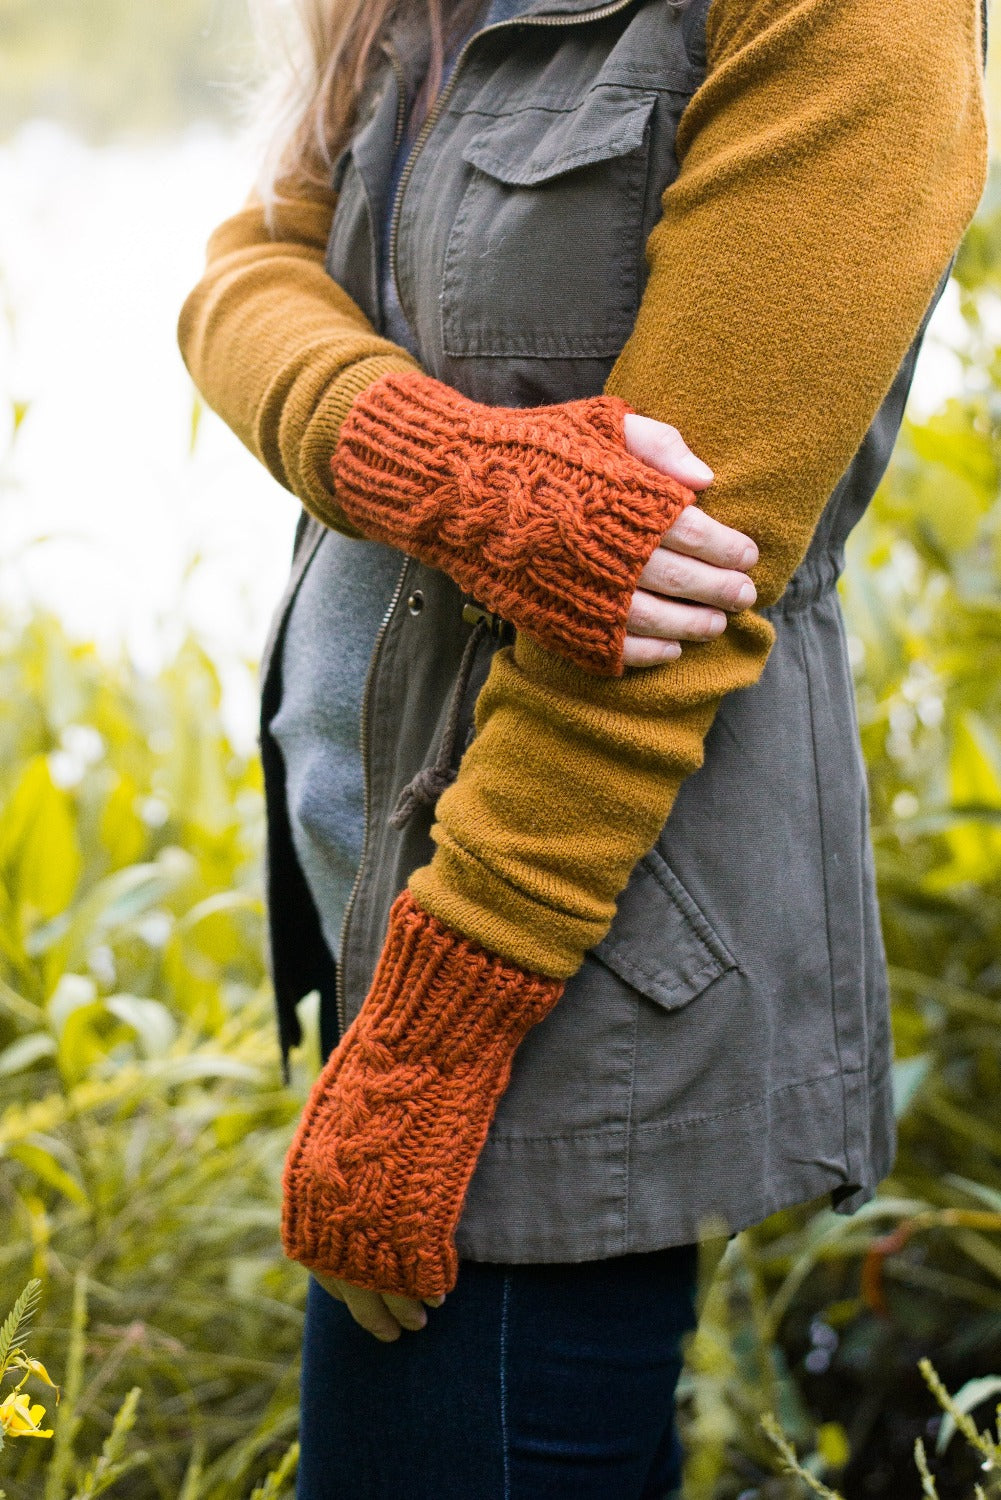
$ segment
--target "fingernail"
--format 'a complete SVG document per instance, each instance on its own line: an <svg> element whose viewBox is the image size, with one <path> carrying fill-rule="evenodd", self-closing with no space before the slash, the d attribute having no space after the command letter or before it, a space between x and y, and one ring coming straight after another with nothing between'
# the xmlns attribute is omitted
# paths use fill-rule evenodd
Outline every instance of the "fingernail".
<svg viewBox="0 0 1001 1500"><path fill-rule="evenodd" d="M748 581L742 585L737 595L737 603L742 607L747 607L754 603L756 597L756 590L752 582Z"/></svg>
<svg viewBox="0 0 1001 1500"><path fill-rule="evenodd" d="M744 550L738 566L743 569L753 566L757 563L759 557L758 550L755 545L748 545Z"/></svg>
<svg viewBox="0 0 1001 1500"><path fill-rule="evenodd" d="M689 453L679 462L678 467L681 471L681 480L690 480L695 482L708 483L715 477L711 468L693 454Z"/></svg>
<svg viewBox="0 0 1001 1500"><path fill-rule="evenodd" d="M709 631L715 636L722 634L726 627L727 623L727 619L725 615L714 614L709 623Z"/></svg>
<svg viewBox="0 0 1001 1500"><path fill-rule="evenodd" d="M678 658L681 654L681 645L677 642L673 642L665 644L663 655L663 660L673 660Z"/></svg>

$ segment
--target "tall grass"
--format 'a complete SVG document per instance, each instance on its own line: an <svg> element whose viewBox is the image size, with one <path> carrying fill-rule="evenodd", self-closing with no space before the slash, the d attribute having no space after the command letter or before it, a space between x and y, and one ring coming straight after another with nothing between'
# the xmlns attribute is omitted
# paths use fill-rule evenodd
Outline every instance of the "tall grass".
<svg viewBox="0 0 1001 1500"><path fill-rule="evenodd" d="M34 1339L37 1355L56 1372L80 1361L80 1397L60 1411L53 1455L10 1443L0 1469L11 1500L38 1496L39 1470L48 1468L46 1500L69 1496L82 1476L75 1456L97 1452L131 1386L141 1387L133 1436L149 1457L129 1477L127 1494L213 1500L246 1494L296 1436L296 1368L305 1274L283 1260L276 1234L280 1166L302 1093L281 1084L262 954L260 774L256 760L236 753L219 723L219 681L202 651L190 642L155 682L66 638L55 618L0 621L0 1108L0 1287L12 1291L34 1274L44 1283L43 1306ZM73 1312L74 1287L87 1304L85 1328Z"/></svg>

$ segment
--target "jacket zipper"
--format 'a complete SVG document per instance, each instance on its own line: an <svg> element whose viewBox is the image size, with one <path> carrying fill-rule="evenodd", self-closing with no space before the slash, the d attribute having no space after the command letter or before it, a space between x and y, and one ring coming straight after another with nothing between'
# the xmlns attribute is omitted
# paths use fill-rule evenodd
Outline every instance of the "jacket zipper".
<svg viewBox="0 0 1001 1500"><path fill-rule="evenodd" d="M483 35L516 25L565 26L585 24L606 18L628 7L635 0L612 0L608 4L582 14L557 17L519 17L484 28L469 38L459 53L449 81L438 97L421 127L404 167L393 206L390 235L389 268L399 298L399 288L396 282L396 249L403 196L418 157L451 96L470 47ZM360 745L363 764L364 803L364 829L362 855L342 920L336 968L336 1002L340 1035L346 1031L346 999L343 972L349 926L366 862L370 835L369 732L369 711L372 686L383 640L402 593L411 558L405 557L391 600L377 633L366 679L360 717ZM387 44L387 51L397 80L398 98L395 143L399 145L405 127L406 83L401 62L392 44Z"/></svg>
<svg viewBox="0 0 1001 1500"><path fill-rule="evenodd" d="M518 25L553 27L583 25L606 18L633 4L635 0L612 0L608 4L581 14L555 17L535 16L516 17L481 29L468 38L457 58L446 87L442 90L423 123L405 164L396 193L391 221L389 253L389 273L405 316L409 317L401 297L397 277L397 242L403 197L417 160L434 126L446 107L458 81L463 64L470 49L482 36ZM402 73L401 68L397 73L398 84ZM394 67L399 68L399 60L395 59ZM404 86L400 83L401 93Z"/></svg>
<svg viewBox="0 0 1001 1500"><path fill-rule="evenodd" d="M391 42L386 42L386 49L397 84L397 113L394 134L394 148L398 147L403 137L406 119L406 79L402 64L398 54Z"/></svg>
<svg viewBox="0 0 1001 1500"><path fill-rule="evenodd" d="M342 920L335 974L336 1005L340 1036L346 1031L346 998L343 975L343 957L345 953L349 922L360 886L367 856L370 835L369 710L372 684L383 641L403 590L411 559L405 556L389 603L377 633L366 677L360 717L360 749L362 758L364 799L364 825L362 854Z"/></svg>

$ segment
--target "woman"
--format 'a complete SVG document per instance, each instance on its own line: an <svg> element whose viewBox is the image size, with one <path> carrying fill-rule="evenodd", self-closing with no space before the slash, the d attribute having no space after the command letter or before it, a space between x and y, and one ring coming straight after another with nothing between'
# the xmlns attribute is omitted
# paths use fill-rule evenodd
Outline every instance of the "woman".
<svg viewBox="0 0 1001 1500"><path fill-rule="evenodd" d="M835 588L846 535L871 498L891 451L924 328L984 182L983 22L977 0L498 0L488 4L312 5L314 55L271 185L213 236L206 273L181 313L181 346L199 389L308 511L268 652L263 698L272 955L283 1050L298 1040L294 1001L318 987L327 1059L285 1163L283 1229L286 1252L309 1268L299 1496L664 1497L681 1484L672 1402L682 1333L692 1324L693 1248L708 1224L731 1232L822 1193L846 1213L871 1196L894 1155L887 1000L851 682Z"/></svg>

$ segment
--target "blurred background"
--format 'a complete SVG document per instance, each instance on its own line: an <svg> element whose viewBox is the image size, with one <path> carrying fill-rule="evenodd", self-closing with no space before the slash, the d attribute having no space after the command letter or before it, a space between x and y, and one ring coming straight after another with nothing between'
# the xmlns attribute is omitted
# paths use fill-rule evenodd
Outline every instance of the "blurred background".
<svg viewBox="0 0 1001 1500"><path fill-rule="evenodd" d="M0 1439L0 1487L10 1500L291 1497L304 1274L283 1261L277 1239L279 1176L286 1143L319 1058L311 1005L290 1088L281 1080L262 953L260 774L254 753L254 663L284 578L297 508L195 398L175 348L174 324L212 228L243 201L255 173L253 79L259 71L244 1L0 0ZM900 1160L878 1199L850 1220L809 1204L731 1242L711 1288L682 1389L690 1500L776 1500L813 1493L876 1497L999 1495L1001 1357L1001 166L999 161L925 345L895 462L854 544L842 591L855 669L894 1001ZM9 1396L23 1375L49 1439L21 1437ZM994 151L1001 157L1001 37L988 69ZM945 1385L937 1397L918 1364L928 1356ZM11 1361L17 1349L42 1362L41 1373ZM785 1438L769 1437L761 1419L771 1412Z"/></svg>
<svg viewBox="0 0 1001 1500"><path fill-rule="evenodd" d="M297 506L212 418L203 425L173 337L180 303L201 272L205 242L214 225L242 204L256 173L252 81L258 71L245 0L177 0L170 5L136 6L128 0L1 0L0 16L0 295L5 316L0 330L0 388L8 400L6 416L22 415L16 446L6 454L3 544L4 596L11 605L31 599L52 607L75 634L112 648L121 641L147 669L162 663L190 627L212 651L225 680L227 721L244 744L252 731L254 703L240 663L256 649L281 586Z"/></svg>

